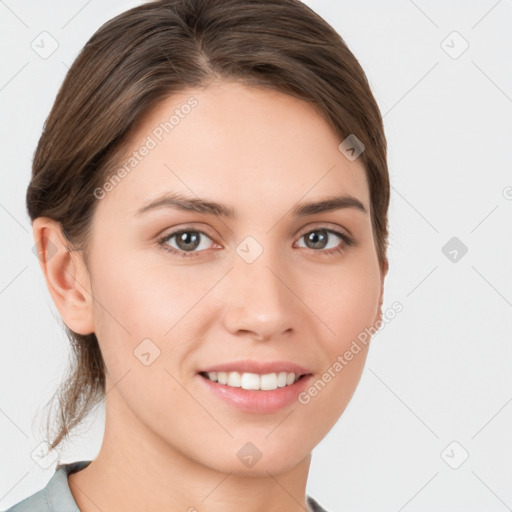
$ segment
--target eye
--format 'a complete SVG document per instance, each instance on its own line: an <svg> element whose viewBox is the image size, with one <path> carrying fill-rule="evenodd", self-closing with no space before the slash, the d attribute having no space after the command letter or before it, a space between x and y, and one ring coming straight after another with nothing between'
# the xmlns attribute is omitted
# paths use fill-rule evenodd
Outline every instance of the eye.
<svg viewBox="0 0 512 512"><path fill-rule="evenodd" d="M211 238L203 232L201 231L189 229L183 229L169 234L162 238L158 242L160 246L165 250L181 257L193 257L198 256L198 252L194 250L204 245L201 242L201 238L205 237L211 240ZM174 248L168 245L168 241L176 237L176 243L178 247Z"/></svg>
<svg viewBox="0 0 512 512"><path fill-rule="evenodd" d="M322 252L328 255L340 253L344 251L347 246L355 245L355 242L353 238L345 234L332 229L329 229L322 227L310 231L302 235L300 238L306 240L307 247L312 249L317 252ZM329 238L333 238L332 235L334 235L343 241L343 243L338 243L328 250L325 250Z"/></svg>
<svg viewBox="0 0 512 512"><path fill-rule="evenodd" d="M201 251L208 248L208 244L202 243L202 238L212 239L207 234L202 231L190 229L182 229L171 233L158 240L158 244L166 251L184 258L199 256ZM332 229L322 227L310 231L302 235L299 239L306 238L307 247L314 251L328 255L340 253L350 246L355 245L354 239L350 236ZM325 251L329 239L333 238L333 235L344 242L339 243ZM176 247L169 245L169 241L176 237Z"/></svg>

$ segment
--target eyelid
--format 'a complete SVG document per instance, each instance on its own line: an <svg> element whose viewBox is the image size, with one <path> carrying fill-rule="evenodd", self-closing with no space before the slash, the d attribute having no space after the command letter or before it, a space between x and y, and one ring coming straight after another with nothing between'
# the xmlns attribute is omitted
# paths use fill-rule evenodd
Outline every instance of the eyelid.
<svg viewBox="0 0 512 512"><path fill-rule="evenodd" d="M293 236L298 236L298 233L302 232L302 235L305 234L314 229L331 229L344 231L347 236L354 238L350 230L337 224L327 222L317 221L296 231ZM198 228L198 223L185 224L175 228L167 228L160 233L163 233L169 229L169 234L175 234L178 232L187 230L200 232L213 239L213 236L199 227ZM199 225L204 225L207 231L209 229L208 225L200 222ZM156 237L160 239L167 235L159 234Z"/></svg>
<svg viewBox="0 0 512 512"><path fill-rule="evenodd" d="M206 224L206 229L197 226L197 224L191 225L180 225L176 227L167 228L163 230L155 236L156 239L161 240L169 237L180 233L184 231L192 231L200 233L207 236L211 239L215 238L215 236L209 233L209 230Z"/></svg>
<svg viewBox="0 0 512 512"><path fill-rule="evenodd" d="M354 238L351 232L346 228L334 223L324 222L319 221L309 225L305 228L302 228L296 232L295 236L302 232L301 236L310 232L317 229L324 229L329 230L338 231L342 234L344 234L348 237L353 239Z"/></svg>

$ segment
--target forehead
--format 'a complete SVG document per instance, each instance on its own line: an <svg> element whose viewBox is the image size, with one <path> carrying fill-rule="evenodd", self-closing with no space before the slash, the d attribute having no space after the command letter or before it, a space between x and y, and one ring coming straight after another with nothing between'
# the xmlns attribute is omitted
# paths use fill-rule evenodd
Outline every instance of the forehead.
<svg viewBox="0 0 512 512"><path fill-rule="evenodd" d="M341 139L310 104L288 95L267 89L251 87L235 82L216 82L204 89L195 88L182 91L163 100L141 122L131 139L128 149L113 169L111 175L124 168L123 178L117 182L102 202L102 208L113 208L130 214L150 199L167 192L179 192L189 195L213 198L254 215L255 210L263 213L262 206L269 211L280 212L300 201L341 194L349 194L357 197L369 210L369 194L364 166L360 159L349 161L338 148Z"/></svg>

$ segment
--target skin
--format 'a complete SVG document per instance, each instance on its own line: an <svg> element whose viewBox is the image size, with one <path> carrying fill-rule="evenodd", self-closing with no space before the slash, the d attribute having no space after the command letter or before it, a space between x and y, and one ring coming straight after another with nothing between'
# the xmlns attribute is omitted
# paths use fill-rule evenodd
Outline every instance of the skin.
<svg viewBox="0 0 512 512"><path fill-rule="evenodd" d="M90 267L85 266L81 252L67 252L57 223L41 217L33 222L34 240L49 239L59 251L41 265L50 293L66 325L79 334L96 333L108 371L105 434L99 454L88 467L68 477L71 491L82 512L150 511L251 512L295 512L306 509L306 485L312 451L338 420L354 393L364 367L366 347L305 406L297 402L272 414L256 414L240 411L208 392L196 373L202 368L237 359L284 360L302 364L318 378L347 350L357 335L380 320L384 279L388 269L379 267L371 225L369 189L361 158L351 162L337 149L341 140L310 105L286 94L219 80L205 89L190 89L166 99L147 117L136 133L129 152L141 147L154 128L193 95L199 103L116 187L100 200L94 216L90 245ZM133 211L164 192L178 192L223 203L236 210L236 220L163 208L137 217ZM364 204L368 213L349 208L294 219L289 212L299 202L322 200L334 194L351 194ZM184 226L205 232L194 257L184 258L165 251L156 240ZM325 227L352 234L357 243L329 256L326 252L345 243L333 233L322 247L309 244L305 234ZM147 367L133 354L136 347L147 337L160 349L160 355ZM247 236L252 236L264 250L254 262L248 264L235 250ZM250 440L263 455L251 469L240 462L236 452ZM185 252L175 236L166 245Z"/></svg>

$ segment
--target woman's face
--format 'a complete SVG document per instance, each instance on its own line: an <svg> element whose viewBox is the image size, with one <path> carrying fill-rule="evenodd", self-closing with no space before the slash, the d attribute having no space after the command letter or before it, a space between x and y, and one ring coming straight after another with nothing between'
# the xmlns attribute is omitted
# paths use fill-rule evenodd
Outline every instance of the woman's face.
<svg viewBox="0 0 512 512"><path fill-rule="evenodd" d="M125 172L96 194L98 198L90 244L90 277L94 328L107 368L107 419L137 440L132 450L149 443L161 453L176 452L200 464L220 471L254 475L286 471L302 461L334 425L355 391L366 358L367 346L359 342L360 350L348 360L344 356L358 336L378 320L383 281L378 262L371 225L369 190L361 158L350 160L338 148L341 141L311 106L287 95L228 82L215 82L204 90L192 89L167 99L155 109L138 130L125 161ZM308 374L292 386L269 390L248 390L208 381L200 372L221 368L268 375L263 380L270 388L282 380L270 374L290 371L295 364ZM367 211L351 206L322 211L311 207L298 214L303 205L345 195L353 196ZM158 207L147 206L169 195L186 204L196 202L196 207L179 208L163 200ZM241 378L247 387L263 379ZM262 366L243 367L241 362L254 361ZM228 383L236 384L236 374L228 375Z"/></svg>

